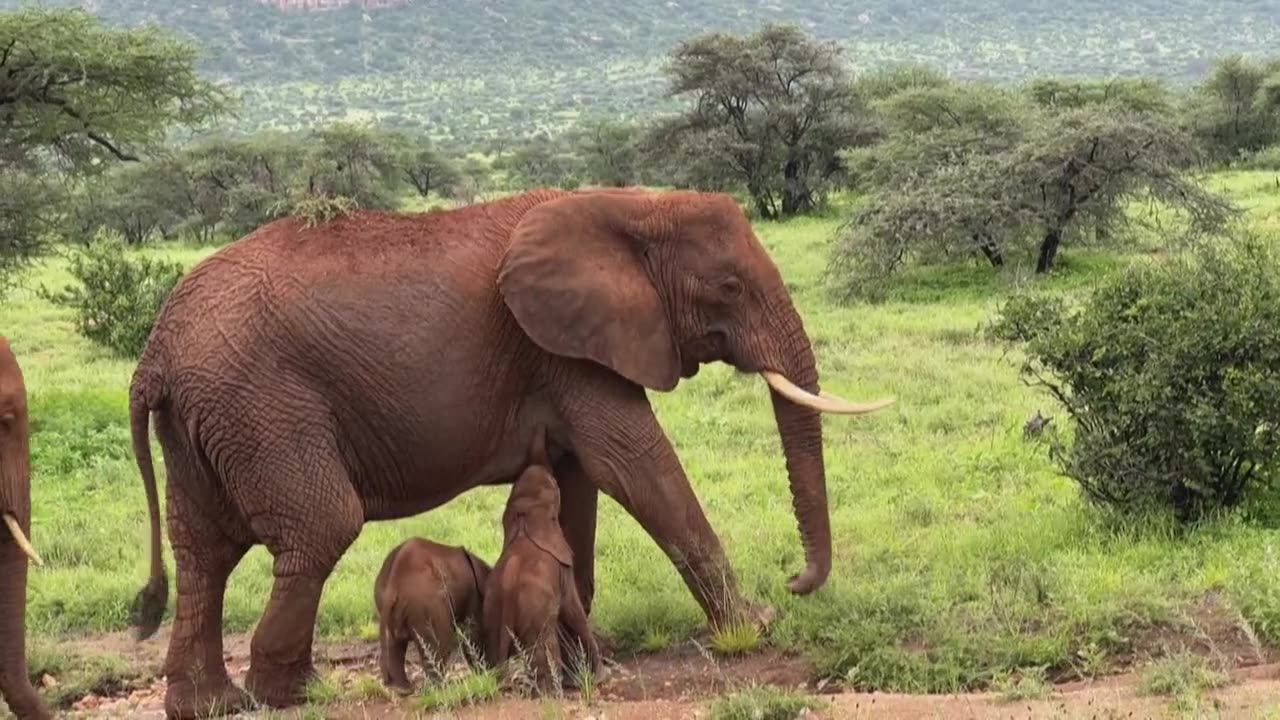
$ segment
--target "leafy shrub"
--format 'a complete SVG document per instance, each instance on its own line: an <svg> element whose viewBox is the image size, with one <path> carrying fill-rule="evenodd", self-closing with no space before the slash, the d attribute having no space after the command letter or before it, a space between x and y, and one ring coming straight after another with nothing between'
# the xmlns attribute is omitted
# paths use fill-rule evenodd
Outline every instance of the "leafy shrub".
<svg viewBox="0 0 1280 720"><path fill-rule="evenodd" d="M1031 293L1012 297L988 331L997 339L1027 344L1022 374L1057 397L1074 421L1074 437L1069 444L1051 435L1051 456L1092 500L1126 513L1157 507L1171 508L1181 520L1193 520L1210 510L1238 505L1250 489L1263 486L1276 474L1280 453L1280 270L1275 249L1252 239L1234 245L1206 246L1163 262L1139 264L1109 280L1081 304L1072 308L1063 298Z"/></svg>
<svg viewBox="0 0 1280 720"><path fill-rule="evenodd" d="M1280 145L1275 145L1253 152L1241 152L1241 157L1235 164L1236 168L1247 170L1273 171L1280 170Z"/></svg>
<svg viewBox="0 0 1280 720"><path fill-rule="evenodd" d="M68 285L57 293L42 288L41 294L56 304L72 308L77 313L77 329L83 336L123 356L139 357L160 307L183 274L181 263L130 255L121 235L110 231L100 231L86 248L72 252L69 261L69 271L81 285Z"/></svg>

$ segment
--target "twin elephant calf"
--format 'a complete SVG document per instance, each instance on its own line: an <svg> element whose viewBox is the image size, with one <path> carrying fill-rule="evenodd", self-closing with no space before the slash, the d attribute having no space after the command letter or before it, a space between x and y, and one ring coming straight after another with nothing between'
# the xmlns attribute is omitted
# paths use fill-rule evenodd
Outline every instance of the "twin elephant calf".
<svg viewBox="0 0 1280 720"><path fill-rule="evenodd" d="M462 547L445 546L420 537L407 540L389 552L375 581L374 600L379 617L379 663L383 684L399 692L411 691L405 667L407 646L415 643L426 671L441 671L458 646L457 631L470 622L472 644L489 666L500 667L515 651L529 654L529 666L539 689L558 679L562 661L559 627L568 628L567 647L581 649L583 665L599 678L603 665L585 611L574 585L571 553L559 524L560 493L546 453L544 434L539 433L531 445L526 467L514 484L502 517L504 540L500 557L494 568Z"/></svg>

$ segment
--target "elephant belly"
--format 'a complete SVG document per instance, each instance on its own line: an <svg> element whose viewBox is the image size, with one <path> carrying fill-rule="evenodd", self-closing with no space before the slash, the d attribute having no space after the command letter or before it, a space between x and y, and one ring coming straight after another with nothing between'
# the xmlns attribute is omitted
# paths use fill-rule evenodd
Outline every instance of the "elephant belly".
<svg viewBox="0 0 1280 720"><path fill-rule="evenodd" d="M363 500L368 520L393 519L415 515L443 504L467 490L483 485L511 483L525 467L531 442L539 428L545 431L550 443L567 441L567 434L550 399L533 391L517 378L501 382L454 378L452 384L413 387L394 400L372 406L366 403L340 414L339 434L352 478ZM339 397L341 405L350 399Z"/></svg>
<svg viewBox="0 0 1280 720"><path fill-rule="evenodd" d="M385 457L361 458L353 478L364 502L367 520L385 520L412 516L442 505L464 492L480 486L511 483L525 467L528 447L538 426L546 429L548 436L563 435L558 422L539 419L540 413L532 413L500 432L489 434L482 432L472 434L453 432L457 427L446 429L439 436L418 438L423 442L406 444L389 464Z"/></svg>

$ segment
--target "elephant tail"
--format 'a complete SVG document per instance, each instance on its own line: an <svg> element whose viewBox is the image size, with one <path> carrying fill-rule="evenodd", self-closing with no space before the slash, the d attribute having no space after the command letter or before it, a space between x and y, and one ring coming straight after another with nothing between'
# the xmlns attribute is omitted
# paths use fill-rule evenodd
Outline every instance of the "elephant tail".
<svg viewBox="0 0 1280 720"><path fill-rule="evenodd" d="M163 391L159 378L147 370L144 360L135 373L130 392L129 412L133 451L145 487L150 523L150 579L136 597L131 611L130 624L135 628L137 641L148 639L158 630L167 604L168 582L162 554L160 508L149 437L150 412L161 403Z"/></svg>

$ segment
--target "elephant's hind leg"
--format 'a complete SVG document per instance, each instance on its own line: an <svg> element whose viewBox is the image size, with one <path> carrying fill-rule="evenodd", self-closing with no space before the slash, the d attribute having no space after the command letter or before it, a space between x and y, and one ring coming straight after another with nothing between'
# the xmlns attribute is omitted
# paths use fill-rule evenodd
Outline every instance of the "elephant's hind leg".
<svg viewBox="0 0 1280 720"><path fill-rule="evenodd" d="M175 557L177 589L176 611L163 672L166 678L165 709L169 718L193 718L221 714L233 714L246 704L245 694L231 682L224 663L222 629L223 602L227 579L251 544L230 539L216 515L210 516L209 508L226 507L227 502L220 489L208 479L184 438L158 424L156 429L165 435L167 477L166 495L169 538Z"/></svg>
<svg viewBox="0 0 1280 720"><path fill-rule="evenodd" d="M254 531L274 556L272 594L252 639L250 650L250 667L244 684L261 703L282 709L302 702L306 685L313 677L312 640L322 588L336 563L359 534L364 520L364 509L333 444L307 436L288 449L275 447L265 451L259 461L249 464L256 477L236 485L246 493L239 499L249 517Z"/></svg>

